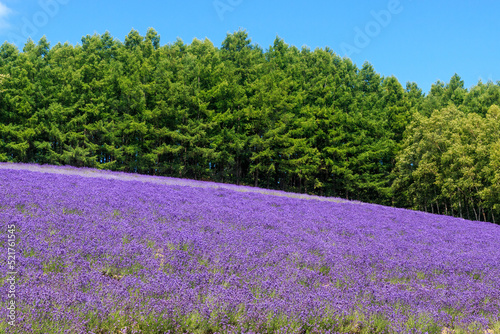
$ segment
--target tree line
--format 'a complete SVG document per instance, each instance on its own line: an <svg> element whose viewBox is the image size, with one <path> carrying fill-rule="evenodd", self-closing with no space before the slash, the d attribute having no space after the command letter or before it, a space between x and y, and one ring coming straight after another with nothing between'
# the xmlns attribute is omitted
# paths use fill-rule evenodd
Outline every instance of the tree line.
<svg viewBox="0 0 500 334"><path fill-rule="evenodd" d="M241 30L227 35L220 47L216 47L207 39L186 44L181 40L161 46L160 37L154 29L149 29L144 37L133 29L122 42L108 34L85 36L77 46L59 43L52 48L44 36L37 44L29 39L21 51L7 42L0 47L0 161L65 164L156 175L171 176L247 185L345 198L491 221L500 216L500 149L499 126L500 84L480 82L468 91L457 74L448 83L436 82L427 95L413 82L403 87L394 76L381 77L367 61L360 69L349 59L340 57L328 48L311 50L288 45L279 36L267 50L253 43L246 32Z"/></svg>

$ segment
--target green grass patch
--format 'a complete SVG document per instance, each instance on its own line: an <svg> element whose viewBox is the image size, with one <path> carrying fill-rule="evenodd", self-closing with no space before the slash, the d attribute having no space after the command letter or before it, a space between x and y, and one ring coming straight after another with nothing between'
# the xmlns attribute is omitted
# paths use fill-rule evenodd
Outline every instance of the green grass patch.
<svg viewBox="0 0 500 334"><path fill-rule="evenodd" d="M64 271L65 265L63 260L59 257L52 259L47 262L43 264L43 270L44 274L51 273L60 273Z"/></svg>
<svg viewBox="0 0 500 334"><path fill-rule="evenodd" d="M63 208L63 214L68 215L74 214L75 215L83 216L84 212L80 210L75 208L76 209L73 209Z"/></svg>

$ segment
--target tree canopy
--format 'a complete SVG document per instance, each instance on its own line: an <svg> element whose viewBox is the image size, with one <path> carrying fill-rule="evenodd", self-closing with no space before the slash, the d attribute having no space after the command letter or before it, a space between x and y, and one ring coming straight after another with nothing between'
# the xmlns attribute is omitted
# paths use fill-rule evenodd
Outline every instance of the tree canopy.
<svg viewBox="0 0 500 334"><path fill-rule="evenodd" d="M85 36L78 45L58 44L52 47L44 36L38 43L28 40L22 51L7 42L0 47L0 160L5 161L78 166L259 186L288 191L304 192L418 209L476 219L493 221L500 216L500 83L480 83L468 90L459 76L455 74L448 83L437 81L426 96L414 82L403 87L395 77L381 77L368 62L359 68L349 59L340 57L329 48L312 50L288 45L279 36L266 51L253 42L243 29L227 35L219 49L208 40L194 40L188 45L179 39L172 44L160 45L160 35L152 28L143 36L133 29L122 42L108 34Z"/></svg>

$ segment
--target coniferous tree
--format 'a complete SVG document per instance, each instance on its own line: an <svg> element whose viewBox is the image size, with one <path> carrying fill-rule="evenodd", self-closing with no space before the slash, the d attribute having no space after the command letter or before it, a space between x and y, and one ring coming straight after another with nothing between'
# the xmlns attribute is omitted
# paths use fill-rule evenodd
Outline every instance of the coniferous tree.
<svg viewBox="0 0 500 334"><path fill-rule="evenodd" d="M0 160L5 161L65 164L260 186L291 191L314 193L413 208L476 219L493 221L499 217L499 126L500 83L480 82L469 90L464 88L464 81L456 74L447 82L437 81L426 96L415 83L407 83L404 89L395 77L381 77L367 61L360 69L347 58L341 58L328 48L313 50L291 46L278 36L266 51L252 42L245 30L228 34L219 49L206 39L202 41L195 39L188 45L179 39L172 44L160 45L160 35L150 27L144 36L132 29L122 43L108 33L83 36L81 45L57 44L52 47L44 36L36 43L28 39L21 52L8 42L0 46Z"/></svg>

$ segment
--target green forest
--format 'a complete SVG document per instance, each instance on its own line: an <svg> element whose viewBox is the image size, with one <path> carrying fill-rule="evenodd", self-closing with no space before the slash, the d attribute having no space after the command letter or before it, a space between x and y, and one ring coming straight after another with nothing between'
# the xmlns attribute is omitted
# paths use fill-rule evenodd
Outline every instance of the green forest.
<svg viewBox="0 0 500 334"><path fill-rule="evenodd" d="M340 57L330 48L312 50L288 45L278 36L267 50L252 42L246 31L240 30L226 36L219 48L207 40L194 40L188 45L179 39L174 43L160 45L160 37L154 29L149 29L144 37L133 29L122 42L108 33L83 37L80 45L58 44L52 47L44 36L38 43L28 40L22 50L6 42L0 47L0 161L77 166L246 185L350 199L498 223L500 218L500 82L480 82L468 90L457 73L447 83L437 81L426 95L414 82L402 86L394 76L383 77L367 62L360 68L349 59Z"/></svg>

